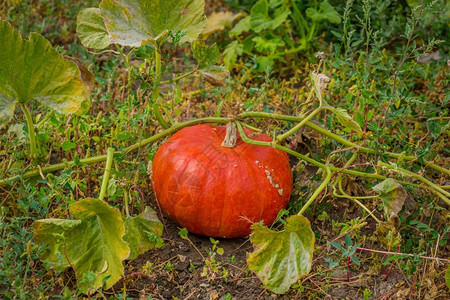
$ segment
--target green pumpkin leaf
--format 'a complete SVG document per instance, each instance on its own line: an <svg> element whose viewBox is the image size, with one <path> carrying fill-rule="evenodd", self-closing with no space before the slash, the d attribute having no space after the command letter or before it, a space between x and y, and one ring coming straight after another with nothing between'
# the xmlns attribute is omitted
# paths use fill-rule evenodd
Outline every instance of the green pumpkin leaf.
<svg viewBox="0 0 450 300"><path fill-rule="evenodd" d="M208 46L205 42L201 40L198 40L193 42L191 46L192 48L194 58L198 61L198 69L201 69L200 70L215 64L219 61L221 56L218 48L216 44L211 45L213 46Z"/></svg>
<svg viewBox="0 0 450 300"><path fill-rule="evenodd" d="M259 52L264 53L275 53L278 48L280 47L284 47L285 45L284 41L280 39L277 38L273 39L266 39L260 36L257 36L252 39L253 42L255 42L255 47Z"/></svg>
<svg viewBox="0 0 450 300"><path fill-rule="evenodd" d="M233 28L234 29L230 30L229 35L231 37L238 36L244 32L248 32L251 28L251 24L250 22L251 18L252 17L248 16L239 21Z"/></svg>
<svg viewBox="0 0 450 300"><path fill-rule="evenodd" d="M162 236L163 226L157 217L155 212L152 208L146 207L143 213L134 217L127 217L125 220L125 235L123 238L128 244L130 248L130 254L128 259L133 259L151 249L155 246L157 242L156 237Z"/></svg>
<svg viewBox="0 0 450 300"><path fill-rule="evenodd" d="M125 46L139 47L156 40L164 36L169 32L176 33L181 31L183 35L179 42L194 42L205 26L206 20L204 13L204 0L103 0L100 4L101 14L105 23L111 42Z"/></svg>
<svg viewBox="0 0 450 300"><path fill-rule="evenodd" d="M87 198L74 203L70 208L70 214L80 220L59 220L49 219L36 221L33 225L35 229L34 233L36 241L48 243L49 247L41 259L56 266L66 267L69 265L73 266L81 289L99 288L103 286L108 289L123 276L123 268L122 261L128 257L130 250L127 244L122 240L125 233L124 223L120 212L99 199ZM95 273L95 278L91 285L81 282L84 274ZM61 257L65 259L59 264Z"/></svg>
<svg viewBox="0 0 450 300"><path fill-rule="evenodd" d="M35 243L44 243L48 245L40 258L43 261L49 263L54 267L60 267L65 268L70 266L65 256L67 254L66 245L67 239L70 235L70 232L77 226L81 225L82 221L79 220L49 219L45 219L41 220L38 220L33 223L33 232Z"/></svg>
<svg viewBox="0 0 450 300"><path fill-rule="evenodd" d="M226 78L229 76L229 71L222 66L212 65L201 70L202 78L207 82L213 86L224 86Z"/></svg>
<svg viewBox="0 0 450 300"><path fill-rule="evenodd" d="M320 6L319 10L317 10L313 8L307 8L305 12L307 16L313 20L313 21L318 22L325 20L329 21L331 23L335 23L337 24L341 22L341 18L339 14L330 3L326 0L320 4Z"/></svg>
<svg viewBox="0 0 450 300"><path fill-rule="evenodd" d="M278 232L270 229L258 223L252 225L253 232L249 238L254 245L255 251L247 255L247 260L250 269L256 272L263 284L274 293L282 294L289 290L290 286L294 283L298 281L301 276L310 272L312 262L315 238L308 219L302 216L295 215L288 218L283 231Z"/></svg>
<svg viewBox="0 0 450 300"><path fill-rule="evenodd" d="M390 216L392 214L396 214L396 215L400 212L407 197L407 193L403 186L391 178L387 178L382 182L371 188L379 194L379 196L383 203L383 208L387 216Z"/></svg>
<svg viewBox="0 0 450 300"><path fill-rule="evenodd" d="M274 17L273 18L269 16L269 4L267 0L260 0L256 3L255 3L251 9L250 16L250 21L251 29L256 32L260 32L266 29L275 29L285 22L290 13L290 10L288 6L282 6L276 9L274 13Z"/></svg>
<svg viewBox="0 0 450 300"><path fill-rule="evenodd" d="M234 41L227 45L227 46L224 51L224 63L227 70L232 70L238 56L242 55L243 51L243 45L241 44L237 41Z"/></svg>
<svg viewBox="0 0 450 300"><path fill-rule="evenodd" d="M99 8L87 8L80 11L77 17L77 26L76 30L79 38L84 47L96 49L102 49L107 47L111 44L111 40L106 29L106 27Z"/></svg>
<svg viewBox="0 0 450 300"><path fill-rule="evenodd" d="M44 37L35 33L31 33L28 40L23 39L18 31L12 28L8 22L0 20L0 124L10 120L16 104L25 104L32 100L37 100L58 112L66 114L72 113L83 114L90 104L87 95L88 90L81 80L80 72L76 64L63 58Z"/></svg>

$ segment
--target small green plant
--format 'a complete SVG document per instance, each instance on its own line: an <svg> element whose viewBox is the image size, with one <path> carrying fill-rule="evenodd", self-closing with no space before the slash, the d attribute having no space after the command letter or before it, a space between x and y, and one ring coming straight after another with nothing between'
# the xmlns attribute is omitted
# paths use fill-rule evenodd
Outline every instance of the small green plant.
<svg viewBox="0 0 450 300"><path fill-rule="evenodd" d="M259 0L252 7L249 15L238 22L233 29L229 32L229 36L236 39L227 46L224 52L225 62L225 66L231 71L236 61L237 57L247 55L252 57L256 70L260 72L264 72L268 69L273 69L276 62L284 61L286 55L306 50L312 42L316 40L320 27L327 22L336 23L340 23L341 18L332 5L326 0L319 3L316 1L305 1L286 0L282 1L274 0Z"/></svg>
<svg viewBox="0 0 450 300"><path fill-rule="evenodd" d="M340 252L341 252L340 256L340 260L344 260L346 263L347 275L347 279L349 282L350 278L349 274L350 268L350 263L351 261L357 265L360 266L360 262L358 258L354 255L356 251L361 245L362 244L359 244L353 245L353 242L349 234L346 234L345 239L345 247L338 243L330 240L330 244ZM329 263L330 270L331 269L337 267L339 264L339 260L337 261L332 260L331 258L327 258L325 261Z"/></svg>

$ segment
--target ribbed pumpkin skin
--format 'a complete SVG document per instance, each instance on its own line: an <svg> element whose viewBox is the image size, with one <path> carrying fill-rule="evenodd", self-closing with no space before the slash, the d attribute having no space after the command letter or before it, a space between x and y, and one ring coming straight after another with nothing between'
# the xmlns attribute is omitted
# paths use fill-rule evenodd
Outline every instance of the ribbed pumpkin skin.
<svg viewBox="0 0 450 300"><path fill-rule="evenodd" d="M242 141L238 133L237 147L231 149L220 146L226 134L226 126L212 126L203 124L184 128L176 133L159 148L154 158L152 170L152 181L154 192L162 209L171 219L190 232L211 237L239 238L249 236L251 224L263 220L266 225L271 225L280 210L287 206L292 188L292 175L287 154L279 150L269 147L250 145ZM262 134L252 136L253 131L245 130L246 135L254 140L271 141L269 137Z"/></svg>

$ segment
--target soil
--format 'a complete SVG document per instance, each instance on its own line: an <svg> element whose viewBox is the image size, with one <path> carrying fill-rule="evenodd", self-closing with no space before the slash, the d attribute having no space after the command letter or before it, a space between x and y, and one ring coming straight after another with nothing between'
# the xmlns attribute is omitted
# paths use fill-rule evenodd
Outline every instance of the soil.
<svg viewBox="0 0 450 300"><path fill-rule="evenodd" d="M223 255L215 254L209 254L213 245L209 238L188 233L189 239L197 249L192 246L189 241L182 238L177 232L181 229L164 215L165 231L163 235L165 242L165 247L151 250L132 261L126 263L126 276L110 290L103 294L110 295L119 293L126 289L127 296L136 299L206 299L210 300L221 299L363 299L363 290L372 292L370 299L408 299L409 291L406 287L405 279L394 268L387 278L388 267L378 271L373 270L371 264L362 264L361 267L351 268L349 275L351 281L347 282L347 271L338 268L332 271L326 268L327 264L316 250L311 274L301 280L302 286L294 285L289 292L283 295L274 294L264 288L259 279L247 268L246 253L251 252L253 248L249 239L218 239L218 246L224 250ZM326 228L320 227L322 223L317 223L313 225L313 232L327 232ZM325 297L322 288L317 286L328 286ZM362 261L366 254L361 252L357 254ZM435 294L427 299L439 299L438 294ZM374 230L370 224L366 231ZM329 272L330 276L325 276L324 271ZM441 295L441 299L445 299L446 295ZM355 210L355 216L359 213Z"/></svg>

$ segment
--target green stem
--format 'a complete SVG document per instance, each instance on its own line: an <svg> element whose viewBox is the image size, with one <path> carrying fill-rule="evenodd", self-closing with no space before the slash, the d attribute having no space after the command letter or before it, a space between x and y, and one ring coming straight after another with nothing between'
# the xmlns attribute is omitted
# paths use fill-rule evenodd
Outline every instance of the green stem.
<svg viewBox="0 0 450 300"><path fill-rule="evenodd" d="M30 156L34 158L38 153L37 149L36 136L32 117L29 110L28 109L25 104L20 104L20 106L25 115L28 128L29 137L30 143Z"/></svg>
<svg viewBox="0 0 450 300"><path fill-rule="evenodd" d="M54 110L51 110L45 117L45 118L40 121L36 126L37 129L41 128L50 117L54 114Z"/></svg>
<svg viewBox="0 0 450 300"><path fill-rule="evenodd" d="M376 163L379 165L395 172L404 173L402 174L407 175L421 181L430 187L432 192L436 194L437 195L449 205L450 205L450 199L447 197L450 197L450 193L446 191L440 187L430 181L419 175L402 168L392 166L392 165L379 161Z"/></svg>
<svg viewBox="0 0 450 300"><path fill-rule="evenodd" d="M161 57L160 48L159 46L156 42L154 43L155 47L155 81L155 86L153 94L153 99L155 99L153 106L153 110L156 118L160 124L164 129L168 129L170 127L169 126L163 117L160 108L160 95L159 95L161 80Z"/></svg>
<svg viewBox="0 0 450 300"><path fill-rule="evenodd" d="M401 158L407 161L412 161L417 160L417 157L411 156L402 156L402 154L395 153L389 152L380 152L376 150L360 146L341 137L315 124L308 121L305 125L312 129L317 131L325 136L333 139L340 143L349 147L354 147L358 149L358 152L369 154L380 155L386 155L389 157L398 159ZM301 122L304 118L300 117L288 116L268 113L260 112L247 112L239 115L239 117L244 118L267 118L287 121L296 122ZM428 161L424 161L425 165L447 175L450 175L450 170L439 166Z"/></svg>
<svg viewBox="0 0 450 300"><path fill-rule="evenodd" d="M187 73L181 75L170 80L162 81L161 80L160 85L167 84L172 82L176 82L182 79L191 75L197 71L198 69L199 68L195 68L195 69Z"/></svg>
<svg viewBox="0 0 450 300"><path fill-rule="evenodd" d="M370 199L378 197L379 196L360 197L356 197L348 195L344 190L343 192L342 183L342 178L340 178L338 185L339 186L339 190L341 193L341 195L340 195L335 192L333 194L334 196L339 197L344 197L349 199L353 201L359 205L362 208L378 223L382 223L363 203L358 200L363 199Z"/></svg>
<svg viewBox="0 0 450 300"><path fill-rule="evenodd" d="M99 197L100 200L103 200L106 195L108 183L111 171L112 161L113 163L114 148L111 148L111 147L107 149L106 161L106 165L103 177L100 194Z"/></svg>
<svg viewBox="0 0 450 300"><path fill-rule="evenodd" d="M204 118L193 120L188 121L174 125L170 128L149 138L143 140L133 145L126 148L122 151L118 151L118 153L128 154L135 151L141 147L145 146L156 141L181 129L185 127L201 123L220 123L224 124L232 120L229 118ZM40 175L40 170L33 170L20 175L15 176L0 180L0 187L6 185L11 182L15 180L22 179L26 179ZM50 173L68 167L75 162L71 161L69 162L65 162L43 167L41 169L42 174ZM102 155L100 156L91 157L80 160L80 164L84 164L88 165L105 161L107 159L107 155Z"/></svg>
<svg viewBox="0 0 450 300"><path fill-rule="evenodd" d="M321 184L315 191L311 197L309 199L303 206L301 210L299 211L298 215L302 215L306 210L314 201L326 187L330 181L331 179L331 171L329 167L327 165L325 169L326 171L326 177L324 181Z"/></svg>
<svg viewBox="0 0 450 300"><path fill-rule="evenodd" d="M289 130L285 133L278 136L277 135L277 140L280 142L289 136L296 132L303 126L311 119L323 109L323 107L318 107L300 122L295 126L291 129Z"/></svg>
<svg viewBox="0 0 450 300"><path fill-rule="evenodd" d="M129 191L126 187L124 190L124 205L127 218L128 217L130 216L129 209Z"/></svg>

